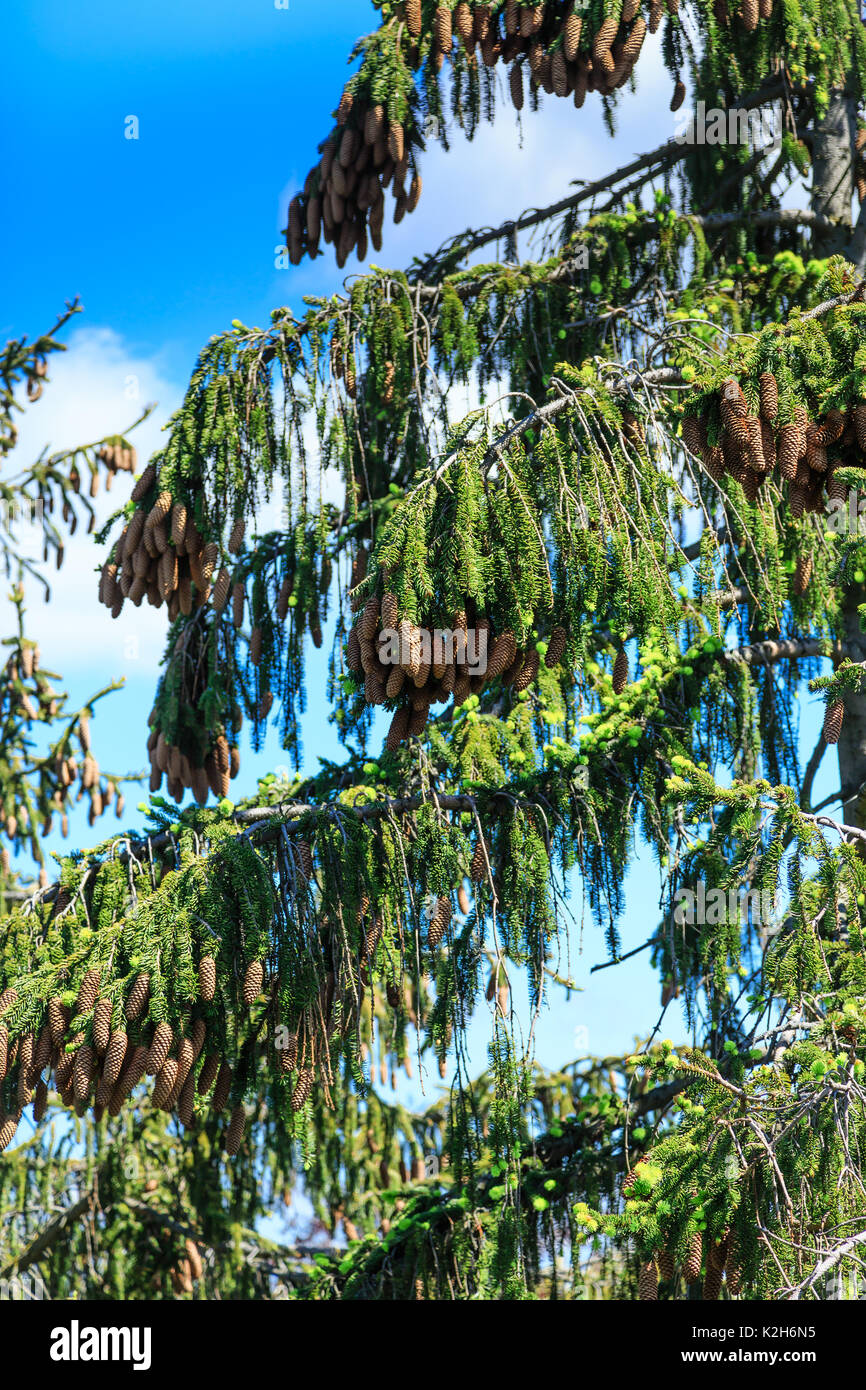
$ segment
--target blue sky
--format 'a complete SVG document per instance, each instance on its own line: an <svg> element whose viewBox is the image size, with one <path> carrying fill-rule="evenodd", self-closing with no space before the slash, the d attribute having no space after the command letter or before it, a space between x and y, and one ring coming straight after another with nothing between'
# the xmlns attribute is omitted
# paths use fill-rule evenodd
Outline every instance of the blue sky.
<svg viewBox="0 0 866 1390"><path fill-rule="evenodd" d="M159 404L138 438L142 456L159 445L159 429L177 405L201 344L235 318L262 325L275 305L289 304L300 314L303 294L332 292L343 280L329 254L293 270L274 268L287 203L312 163L349 70L345 63L354 40L376 21L365 0L290 0L286 10L269 0L156 0L134 7L111 0L44 0L37 6L14 6L4 15L5 69L0 95L0 138L10 212L0 220L0 247L6 272L0 314L3 337L43 332L66 300L79 293L86 311L67 335L70 351L53 371L53 383L20 426L21 454L81 442L127 426L145 400ZM401 266L467 225L489 225L562 196L572 179L597 177L674 134L668 78L658 61L658 35L641 56L637 94L625 93L614 141L604 131L599 101L591 97L583 111L551 98L519 128L509 107L469 145L457 132L450 155L432 148L423 165L425 190L418 211L396 228L387 220L380 264ZM73 696L80 701L109 680L123 676L127 687L104 706L94 732L103 767L117 773L145 766L145 728L165 632L164 612L125 612L115 625L96 604L93 570L101 556L92 541L80 534L72 541L54 605L43 607L34 592L32 620L48 665L64 673ZM602 935L589 919L571 943L571 970L588 992L552 1006L538 1027L538 1056L550 1066L573 1058L575 1029L586 1028L589 1050L601 1055L629 1050L635 1035L652 1027L658 1014L658 983L643 956L589 978L589 966L606 958ZM629 907L622 928L624 950L643 942L657 924L658 877L652 865L641 860L630 877ZM337 756L337 744L314 698L305 725L306 767L314 770L318 753ZM287 760L273 734L262 754L245 753L238 794L252 790L256 776ZM479 1071L485 1064L485 1021L472 1031L472 1055ZM326 647L310 661L310 690L324 685ZM839 785L834 762L828 757L815 799ZM69 844L88 845L95 837L79 813ZM804 745L814 742L818 716L811 707L804 721ZM139 140L123 138L128 116L139 119ZM682 1026L671 1009L664 1030L676 1037ZM126 823L139 825L133 789Z"/></svg>

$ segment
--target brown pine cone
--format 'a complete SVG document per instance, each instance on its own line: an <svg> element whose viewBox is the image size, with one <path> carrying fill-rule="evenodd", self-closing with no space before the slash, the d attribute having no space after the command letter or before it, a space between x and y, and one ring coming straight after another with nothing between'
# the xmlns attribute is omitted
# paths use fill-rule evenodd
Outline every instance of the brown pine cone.
<svg viewBox="0 0 866 1390"><path fill-rule="evenodd" d="M69 1011L58 997L54 997L49 1000L48 1007L48 1020L53 1044L58 1047L66 1035L71 1016Z"/></svg>
<svg viewBox="0 0 866 1390"><path fill-rule="evenodd" d="M377 633L379 613L379 601L375 595L368 599L357 625L359 638L364 641L373 642Z"/></svg>
<svg viewBox="0 0 866 1390"><path fill-rule="evenodd" d="M860 401L853 408L853 418L858 444L861 450L866 454L866 401Z"/></svg>
<svg viewBox="0 0 866 1390"><path fill-rule="evenodd" d="M165 1021L161 1021L157 1026L147 1055L146 1066L146 1075L154 1076L160 1072L166 1060L173 1041L173 1031L170 1025Z"/></svg>
<svg viewBox="0 0 866 1390"><path fill-rule="evenodd" d="M849 492L848 486L832 473L828 476L827 483L827 500L833 502L846 502L848 498Z"/></svg>
<svg viewBox="0 0 866 1390"><path fill-rule="evenodd" d="M312 1089L314 1075L312 1069L304 1068L300 1072L292 1094L291 1103L292 1111L297 1112L302 1108L309 1096Z"/></svg>
<svg viewBox="0 0 866 1390"><path fill-rule="evenodd" d="M33 1101L33 1119L36 1124L40 1123L44 1116L47 1108L48 1098L48 1088L44 1079L40 1078L37 1085Z"/></svg>
<svg viewBox="0 0 866 1390"><path fill-rule="evenodd" d="M385 742L385 748L390 752L396 751L407 735L410 713L408 707L400 706L394 712Z"/></svg>
<svg viewBox="0 0 866 1390"><path fill-rule="evenodd" d="M96 1050L100 1055L104 1054L108 1046L112 1012L111 1002L106 998L100 998L95 1002L92 1032L93 1044Z"/></svg>
<svg viewBox="0 0 866 1390"><path fill-rule="evenodd" d="M264 970L261 961L254 960L248 965L245 975L242 990L242 998L245 1005L250 1008L255 1002L262 990L264 977Z"/></svg>
<svg viewBox="0 0 866 1390"><path fill-rule="evenodd" d="M13 1114L9 1113L0 1118L0 1152L5 1151L13 1141L20 1121L20 1114Z"/></svg>
<svg viewBox="0 0 866 1390"><path fill-rule="evenodd" d="M621 694L628 682L629 671L628 656L624 649L620 649L617 653L614 663L612 676L614 693L617 695Z"/></svg>
<svg viewBox="0 0 866 1390"><path fill-rule="evenodd" d="M523 665L514 683L513 689L519 693L528 688L537 678L540 664L539 652L533 646L527 654Z"/></svg>
<svg viewBox="0 0 866 1390"><path fill-rule="evenodd" d="M398 601L396 595L391 592L387 592L383 594L381 605L381 620L383 629L396 629L398 621ZM375 622L372 635L368 640L372 640L375 636Z"/></svg>
<svg viewBox="0 0 866 1390"><path fill-rule="evenodd" d="M706 426L702 418L692 415L686 415L682 421L682 437L688 451L702 460L707 448L707 433Z"/></svg>
<svg viewBox="0 0 866 1390"><path fill-rule="evenodd" d="M225 1139L225 1151L231 1156L236 1155L240 1147L246 1124L246 1114L243 1104L238 1104L232 1110L230 1120Z"/></svg>
<svg viewBox="0 0 866 1390"><path fill-rule="evenodd" d="M775 438L772 427L763 419L760 426L761 434L761 450L765 465L765 471L772 471L777 461Z"/></svg>
<svg viewBox="0 0 866 1390"><path fill-rule="evenodd" d="M446 5L438 5L434 15L434 25L433 29L436 46L441 54L450 54L453 40L452 23L452 14L450 8Z"/></svg>
<svg viewBox="0 0 866 1390"><path fill-rule="evenodd" d="M85 1103L89 1096L93 1076L96 1069L96 1058L92 1047L84 1043L76 1052L73 1067L73 1079L75 1100L80 1103Z"/></svg>
<svg viewBox="0 0 866 1390"><path fill-rule="evenodd" d="M567 96L569 89L569 79L568 64L562 50L558 49L552 56L550 72L550 78L554 93L559 97Z"/></svg>
<svg viewBox="0 0 866 1390"><path fill-rule="evenodd" d="M92 969L86 972L80 985L76 1005L76 1015L86 1013L93 1009L98 994L100 979L100 971Z"/></svg>
<svg viewBox="0 0 866 1390"><path fill-rule="evenodd" d="M126 1003L125 1012L126 1019L131 1022L137 1019L140 1015L148 998L150 989L150 974L142 973L136 977Z"/></svg>
<svg viewBox="0 0 866 1390"><path fill-rule="evenodd" d="M769 423L773 423L776 419L778 414L778 388L775 376L772 372L767 371L761 374L759 380L760 416Z"/></svg>
<svg viewBox="0 0 866 1390"><path fill-rule="evenodd" d="M700 1231L695 1231L690 1238L687 1255L683 1267L684 1280L688 1283L696 1282L700 1277L703 1257L702 1238Z"/></svg>
<svg viewBox="0 0 866 1390"><path fill-rule="evenodd" d="M471 880L476 883L481 882L487 872L487 864L489 857L484 840L480 837L475 847L470 865L469 874Z"/></svg>
<svg viewBox="0 0 866 1390"><path fill-rule="evenodd" d="M509 71L509 87L512 104L517 111L522 111L524 103L523 68L519 61L514 61Z"/></svg>
<svg viewBox="0 0 866 1390"><path fill-rule="evenodd" d="M649 32L654 35L659 28L664 12L664 0L651 0L649 27Z"/></svg>
<svg viewBox="0 0 866 1390"><path fill-rule="evenodd" d="M578 54L583 21L581 16L572 11L566 18L562 31L564 56L569 63L575 62Z"/></svg>
<svg viewBox="0 0 866 1390"><path fill-rule="evenodd" d="M800 554L797 558L793 584L793 592L800 597L807 590L811 577L813 564L811 554Z"/></svg>
<svg viewBox="0 0 866 1390"><path fill-rule="evenodd" d="M567 634L564 627L557 625L552 629L545 657L545 665L550 669L556 667L562 660L567 643Z"/></svg>
<svg viewBox="0 0 866 1390"><path fill-rule="evenodd" d="M715 1267L708 1260L703 1287L703 1301L714 1301L718 1299L721 1290L722 1280L722 1270ZM746 6L751 0L744 0L744 11Z"/></svg>
<svg viewBox="0 0 866 1390"><path fill-rule="evenodd" d="M676 82L670 104L670 110L674 112L678 111L684 102L686 94L686 88L684 83L678 78Z"/></svg>
<svg viewBox="0 0 866 1390"><path fill-rule="evenodd" d="M133 502L140 502L154 485L156 481L156 471L153 464L148 464L135 484L131 494L131 498Z"/></svg>
<svg viewBox="0 0 866 1390"><path fill-rule="evenodd" d="M226 568L222 566L216 579L211 597L211 602L215 612L221 615L227 604L231 586L230 576Z"/></svg>
<svg viewBox="0 0 866 1390"><path fill-rule="evenodd" d="M633 67L639 56L647 31L647 25L642 16L638 16L623 46L622 55L622 63L627 66L629 70Z"/></svg>
<svg viewBox="0 0 866 1390"><path fill-rule="evenodd" d="M214 999L217 980L216 963L214 957L210 955L206 955L201 958L198 968L199 994L202 1001L209 1004Z"/></svg>
<svg viewBox="0 0 866 1390"><path fill-rule="evenodd" d="M406 677L405 673L401 667L395 667L390 673L386 681L385 690L386 698L391 699L396 698L401 692L406 681Z"/></svg>
<svg viewBox="0 0 866 1390"><path fill-rule="evenodd" d="M823 727L823 736L826 743L832 745L837 743L841 732L844 714L844 701L838 698L828 704L825 715Z"/></svg>
<svg viewBox="0 0 866 1390"><path fill-rule="evenodd" d="M410 35L415 38L420 36L422 28L422 19L421 0L405 0L404 10L407 27Z"/></svg>
<svg viewBox="0 0 866 1390"><path fill-rule="evenodd" d="M673 1279L675 1270L675 1264L673 1254L669 1249L663 1248L658 1254L657 1260L660 1281L669 1282Z"/></svg>
<svg viewBox="0 0 866 1390"><path fill-rule="evenodd" d="M232 616L233 624L236 629L240 629L243 624L244 609L246 592L245 585L239 581L232 586Z"/></svg>
<svg viewBox="0 0 866 1390"><path fill-rule="evenodd" d="M658 1272L655 1259L651 1259L641 1265L639 1270L638 1287L639 1301L656 1301L658 1297Z"/></svg>
<svg viewBox="0 0 866 1390"><path fill-rule="evenodd" d="M177 1077L178 1065L177 1060L168 1056L157 1074L152 1096L153 1108L160 1109L166 1108L172 1094Z"/></svg>
<svg viewBox="0 0 866 1390"><path fill-rule="evenodd" d="M516 655L516 643L514 635L510 629L506 629L494 641L487 664L486 679L490 681L497 678L510 666Z"/></svg>
<svg viewBox="0 0 866 1390"><path fill-rule="evenodd" d="M789 489L789 506L792 517L796 520L800 519L804 513L807 495L804 489L796 483L792 483Z"/></svg>
<svg viewBox="0 0 866 1390"><path fill-rule="evenodd" d="M212 1111L217 1114L222 1112L228 1099L233 1079L233 1070L227 1061L223 1060L220 1065L212 1101Z"/></svg>
<svg viewBox="0 0 866 1390"><path fill-rule="evenodd" d="M128 1043L128 1035L121 1031L115 1031L111 1033L107 1046L103 1070L103 1077L107 1083L113 1087L119 1080L127 1053Z"/></svg>
<svg viewBox="0 0 866 1390"><path fill-rule="evenodd" d="M46 1022L40 1031L37 1044L34 1053L32 1066L34 1079L42 1073L50 1059L53 1047L50 1025Z"/></svg>
<svg viewBox="0 0 866 1390"><path fill-rule="evenodd" d="M211 1053L206 1057L199 1073L197 1087L198 1093L203 1096L207 1094L214 1082L220 1069L221 1061L219 1054Z"/></svg>
<svg viewBox="0 0 866 1390"><path fill-rule="evenodd" d="M287 1046L279 1050L279 1061L280 1069L283 1074L291 1073L297 1064L298 1046L297 1034L289 1035Z"/></svg>
<svg viewBox="0 0 866 1390"><path fill-rule="evenodd" d="M609 17L603 20L593 39L592 50L593 64L599 64L604 72L608 73L612 72L615 64L610 50L619 26L618 20Z"/></svg>
<svg viewBox="0 0 866 1390"><path fill-rule="evenodd" d="M453 913L452 905L448 897L440 896L437 900L436 906L430 920L428 931L428 942L431 950L437 949L452 919Z"/></svg>
<svg viewBox="0 0 866 1390"><path fill-rule="evenodd" d="M466 0L459 0L453 15L453 26L458 36L467 48L471 49L474 45L474 27L472 11Z"/></svg>

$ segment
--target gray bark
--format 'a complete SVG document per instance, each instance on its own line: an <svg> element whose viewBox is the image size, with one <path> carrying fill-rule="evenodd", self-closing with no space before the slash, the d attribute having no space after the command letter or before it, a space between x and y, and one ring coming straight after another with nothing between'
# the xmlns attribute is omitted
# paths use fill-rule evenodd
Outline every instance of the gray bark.
<svg viewBox="0 0 866 1390"><path fill-rule="evenodd" d="M851 209L854 187L853 176L856 128L856 98L845 91L837 89L830 93L828 108L823 120L816 122L812 149L813 177L811 205L814 212L835 224L833 231L816 227L813 242L815 256L822 257L846 251L851 237Z"/></svg>
<svg viewBox="0 0 866 1390"><path fill-rule="evenodd" d="M837 748L841 788L843 793L843 822L866 828L866 789L860 790L866 783L866 695L847 692L844 698L844 718ZM861 631L856 597L849 589L844 606L845 643L850 645L852 658L861 661L866 657L866 635Z"/></svg>

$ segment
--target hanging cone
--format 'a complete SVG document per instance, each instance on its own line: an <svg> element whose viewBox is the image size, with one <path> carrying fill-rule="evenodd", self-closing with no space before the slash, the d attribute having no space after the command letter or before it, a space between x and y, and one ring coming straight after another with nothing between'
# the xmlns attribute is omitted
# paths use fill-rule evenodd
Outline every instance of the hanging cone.
<svg viewBox="0 0 866 1390"><path fill-rule="evenodd" d="M551 633L545 658L545 665L551 669L557 666L561 661L564 654L567 642L566 630L561 626L555 626Z"/></svg>
<svg viewBox="0 0 866 1390"><path fill-rule="evenodd" d="M696 1282L700 1277L703 1257L701 1232L697 1231L690 1238L688 1252L683 1267L683 1275L686 1282L691 1283Z"/></svg>
<svg viewBox="0 0 866 1390"><path fill-rule="evenodd" d="M641 1264L639 1271L638 1286L639 1301L654 1301L658 1299L658 1271L654 1258Z"/></svg>
<svg viewBox="0 0 866 1390"><path fill-rule="evenodd" d="M793 584L793 590L796 595L800 596L805 593L811 579L813 564L811 554L800 554L797 558Z"/></svg>
<svg viewBox="0 0 866 1390"><path fill-rule="evenodd" d="M451 921L453 914L453 909L449 898L440 895L430 921L428 932L428 942L431 950L437 949Z"/></svg>
<svg viewBox="0 0 866 1390"><path fill-rule="evenodd" d="M775 376L770 372L763 372L759 379L760 416L769 423L775 422L778 414L778 388Z"/></svg>
<svg viewBox="0 0 866 1390"><path fill-rule="evenodd" d="M434 35L437 48L443 54L449 54L453 43L452 21L452 14L450 8L446 5L438 5L434 17Z"/></svg>
<svg viewBox="0 0 866 1390"><path fill-rule="evenodd" d="M844 703L842 699L837 698L828 705L826 710L823 727L823 735L825 742L829 745L837 744L842 728L844 713Z"/></svg>
<svg viewBox="0 0 866 1390"><path fill-rule="evenodd" d="M88 1013L94 1007L98 992L100 980L100 972L96 970L88 970L84 976L80 986L76 1003L76 1014Z"/></svg>
<svg viewBox="0 0 866 1390"><path fill-rule="evenodd" d="M673 1279L675 1270L675 1264L673 1254L669 1249L664 1248L657 1254L657 1262L660 1281L669 1282Z"/></svg>
<svg viewBox="0 0 866 1390"><path fill-rule="evenodd" d="M300 1110L306 1102L312 1089L313 1081L313 1071L309 1068L303 1068L300 1073L292 1094L291 1103L292 1110L296 1112Z"/></svg>
<svg viewBox="0 0 866 1390"><path fill-rule="evenodd" d="M583 20L581 16L572 12L567 17L563 26L562 34L563 38L563 52L566 59L570 64L577 60Z"/></svg>
<svg viewBox="0 0 866 1390"><path fill-rule="evenodd" d="M264 972L262 962L255 960L249 964L245 973L242 991L243 1002L248 1008L253 1005L261 992L263 986Z"/></svg>
<svg viewBox="0 0 866 1390"><path fill-rule="evenodd" d="M509 75L509 82L510 94L513 106L518 111L522 110L524 103L523 72L521 62L515 61L511 67Z"/></svg>
<svg viewBox="0 0 866 1390"><path fill-rule="evenodd" d="M92 1029L93 1044L100 1055L105 1053L109 1042L112 1007L110 1000L102 998L97 1000L95 1005Z"/></svg>
<svg viewBox="0 0 866 1390"><path fill-rule="evenodd" d="M685 84L678 78L676 81L670 104L671 113L679 110L685 100L686 92Z"/></svg>
<svg viewBox="0 0 866 1390"><path fill-rule="evenodd" d="M682 421L682 438L689 452L702 459L707 448L707 435L706 426L702 418L687 414Z"/></svg>
<svg viewBox="0 0 866 1390"><path fill-rule="evenodd" d="M409 709L405 706L401 706L394 712L385 742L385 748L390 752L395 752L407 735L409 720Z"/></svg>
<svg viewBox="0 0 866 1390"><path fill-rule="evenodd" d="M138 974L133 982L129 997L126 1001L125 1013L129 1023L135 1022L145 1006L147 1001L147 997L150 993L150 974Z"/></svg>
<svg viewBox="0 0 866 1390"><path fill-rule="evenodd" d="M220 1069L221 1061L219 1054L211 1053L205 1059L199 1074L197 1086L198 1094L203 1096L208 1093Z"/></svg>
<svg viewBox="0 0 866 1390"><path fill-rule="evenodd" d="M487 860L490 856L486 854L486 847L483 840L479 838L474 850L470 866L469 875L473 882L478 883L486 876L487 870Z"/></svg>
<svg viewBox="0 0 866 1390"><path fill-rule="evenodd" d="M616 695L621 694L628 682L629 671L628 656L624 649L620 649L617 653L614 663L613 670L613 690Z"/></svg>
<svg viewBox="0 0 866 1390"><path fill-rule="evenodd" d="M240 1147L246 1123L246 1116L243 1104L238 1104L232 1111L230 1121L225 1140L225 1150L231 1156L236 1155Z"/></svg>
<svg viewBox="0 0 866 1390"><path fill-rule="evenodd" d="M173 1030L167 1022L161 1021L157 1026L147 1055L146 1068L147 1075L154 1076L162 1069L173 1041Z"/></svg>
<svg viewBox="0 0 866 1390"><path fill-rule="evenodd" d="M421 0L405 0L404 12L408 31L411 36L415 38L420 37L422 26L422 17Z"/></svg>

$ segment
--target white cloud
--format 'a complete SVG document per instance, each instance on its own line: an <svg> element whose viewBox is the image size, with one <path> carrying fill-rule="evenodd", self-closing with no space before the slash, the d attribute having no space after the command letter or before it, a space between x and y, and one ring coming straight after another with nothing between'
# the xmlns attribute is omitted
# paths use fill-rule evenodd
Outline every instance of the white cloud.
<svg viewBox="0 0 866 1390"><path fill-rule="evenodd" d="M6 465L9 477L32 462L47 445L53 451L93 442L107 434L125 432L149 402L158 402L156 411L130 436L137 448L140 466L163 441L161 427L180 402L182 390L164 376L158 359L139 356L110 328L89 326L71 331L67 339L67 350L50 358L50 379L40 400L18 418L19 443ZM63 568L58 574L52 566L45 572L52 585L52 602L42 604L38 586L29 581L29 633L39 641L46 665L65 674L85 670L97 681L156 671L166 636L165 612L144 605L136 611L126 606L117 622L98 602L96 567L105 555L81 522L75 535L67 540ZM130 478L120 473L108 495L102 486L95 502L98 526L130 496ZM11 614L7 603L1 631L11 631Z"/></svg>

